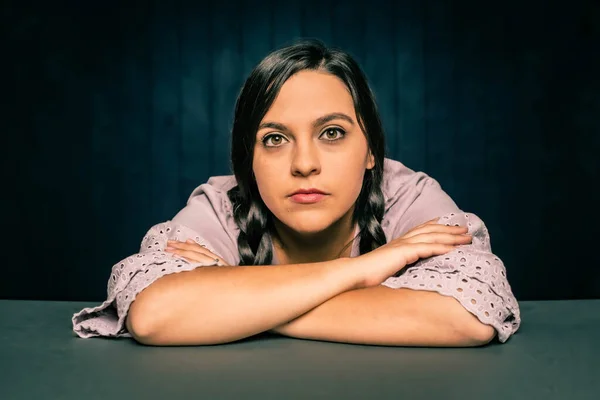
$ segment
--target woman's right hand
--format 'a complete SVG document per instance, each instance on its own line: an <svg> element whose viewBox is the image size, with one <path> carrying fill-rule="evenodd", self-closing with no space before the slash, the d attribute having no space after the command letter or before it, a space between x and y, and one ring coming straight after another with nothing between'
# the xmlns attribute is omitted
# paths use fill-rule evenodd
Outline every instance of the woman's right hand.
<svg viewBox="0 0 600 400"><path fill-rule="evenodd" d="M457 245L465 245L471 243L472 239L471 235L465 235L468 231L468 227L456 226L449 226L437 223L439 217L413 228L401 237L397 238L382 246L368 253L348 260L354 266L350 268L356 275L356 288L365 288L379 285L387 279L408 265L425 258L445 254L455 249Z"/></svg>

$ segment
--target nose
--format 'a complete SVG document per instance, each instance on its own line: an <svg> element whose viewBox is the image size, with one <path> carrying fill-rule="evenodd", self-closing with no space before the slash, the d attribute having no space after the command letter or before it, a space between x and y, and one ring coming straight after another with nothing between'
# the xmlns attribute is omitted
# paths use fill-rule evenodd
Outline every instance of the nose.
<svg viewBox="0 0 600 400"><path fill-rule="evenodd" d="M301 143L298 141L293 153L291 164L291 171L294 176L308 176L314 173L319 173L321 168L318 151L313 144L312 141Z"/></svg>

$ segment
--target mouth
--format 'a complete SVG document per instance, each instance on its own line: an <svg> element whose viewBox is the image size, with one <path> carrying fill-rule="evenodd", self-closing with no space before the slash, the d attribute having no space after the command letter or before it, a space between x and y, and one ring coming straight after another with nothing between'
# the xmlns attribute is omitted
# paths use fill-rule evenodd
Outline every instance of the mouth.
<svg viewBox="0 0 600 400"><path fill-rule="evenodd" d="M316 203L321 201L329 195L322 192L308 192L306 193L298 192L291 195L290 198L293 202L300 204L309 204Z"/></svg>
<svg viewBox="0 0 600 400"><path fill-rule="evenodd" d="M292 193L290 196L292 196L300 194L319 194L326 195L328 194L316 188L301 188Z"/></svg>

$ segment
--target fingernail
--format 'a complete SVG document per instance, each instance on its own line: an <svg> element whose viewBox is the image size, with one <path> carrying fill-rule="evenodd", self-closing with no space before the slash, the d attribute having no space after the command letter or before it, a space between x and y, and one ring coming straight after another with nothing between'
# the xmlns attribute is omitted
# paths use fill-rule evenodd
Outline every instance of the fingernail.
<svg viewBox="0 0 600 400"><path fill-rule="evenodd" d="M194 243L195 242L191 239L187 239L186 242L190 243Z"/></svg>

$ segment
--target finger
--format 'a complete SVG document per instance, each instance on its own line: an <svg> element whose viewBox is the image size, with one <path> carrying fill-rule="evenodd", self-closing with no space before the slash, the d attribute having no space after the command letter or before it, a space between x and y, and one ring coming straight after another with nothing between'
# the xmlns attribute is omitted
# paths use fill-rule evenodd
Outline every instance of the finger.
<svg viewBox="0 0 600 400"><path fill-rule="evenodd" d="M461 234L443 233L435 232L437 233L424 233L413 236L403 240L404 243L439 243L452 245L455 244L464 244L472 242L472 236L468 235Z"/></svg>
<svg viewBox="0 0 600 400"><path fill-rule="evenodd" d="M181 256L189 260L196 262L209 262L220 261L220 259L212 254L213 253L206 254L199 252L190 250L177 249L170 252L172 253Z"/></svg>
<svg viewBox="0 0 600 400"><path fill-rule="evenodd" d="M407 238L414 235L415 234L413 233L418 231L424 227L431 224L435 224L439 219L441 217L437 217L433 219L425 222L419 225L413 227L408 230L405 234L400 237L402 238Z"/></svg>
<svg viewBox="0 0 600 400"><path fill-rule="evenodd" d="M220 261L221 263L226 264L222 259L206 249L206 247L197 243L190 239L188 239L187 242L188 243L168 240L168 247L164 250L175 254L183 255L186 254L188 258L198 261L205 262L206 258L202 258L194 257L193 254L197 253L207 257L208 259L212 260L216 259Z"/></svg>
<svg viewBox="0 0 600 400"><path fill-rule="evenodd" d="M202 245L191 239L187 239L185 243L187 243L198 246L205 248L207 246L203 245Z"/></svg>
<svg viewBox="0 0 600 400"><path fill-rule="evenodd" d="M446 244L436 243L416 243L404 247L405 253L404 251L405 264L411 264L415 262L420 259L428 258L436 255L440 255L448 253L456 249L456 246Z"/></svg>
<svg viewBox="0 0 600 400"><path fill-rule="evenodd" d="M209 251L206 247L195 242L189 243L191 242L171 242L169 241L166 250L170 248L198 252L206 255L213 258L213 253Z"/></svg>
<svg viewBox="0 0 600 400"><path fill-rule="evenodd" d="M421 234L438 232L459 234L463 233L468 232L468 228L461 226L447 226L443 224L429 224L424 226L414 229L402 236L402 239L407 239L415 236Z"/></svg>
<svg viewBox="0 0 600 400"><path fill-rule="evenodd" d="M194 241L190 239L189 239L185 242L169 240L167 241L167 245L173 247L187 249L197 249L195 248L201 249L206 247L203 245L201 245Z"/></svg>
<svg viewBox="0 0 600 400"><path fill-rule="evenodd" d="M167 247L164 249L167 251L170 249L191 251L201 253L206 255L210 257L217 257L205 247L207 246L199 244L191 239L189 239L184 242L180 242L175 240L167 240Z"/></svg>
<svg viewBox="0 0 600 400"><path fill-rule="evenodd" d="M411 230L413 229L417 229L430 224L434 224L438 222L441 217L436 217L432 219L421 224L417 226L412 228Z"/></svg>

